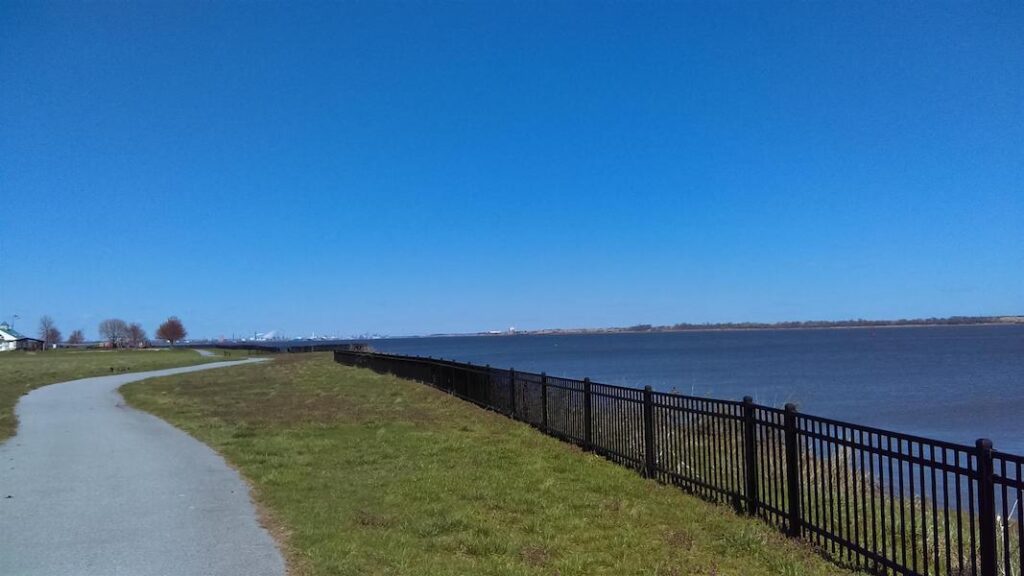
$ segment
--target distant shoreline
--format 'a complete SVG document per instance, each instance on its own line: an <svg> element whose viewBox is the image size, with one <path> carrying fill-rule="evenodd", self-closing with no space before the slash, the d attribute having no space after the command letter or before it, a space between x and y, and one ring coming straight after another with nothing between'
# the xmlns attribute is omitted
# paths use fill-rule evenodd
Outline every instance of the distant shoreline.
<svg viewBox="0 0 1024 576"><path fill-rule="evenodd" d="M582 335L637 334L699 332L733 332L766 331L811 330L923 328L969 326L1024 326L1024 316L1006 316L1004 317L980 318L975 320L941 319L930 321L885 321L857 323L836 322L832 324L811 322L805 324L785 323L762 325L692 325L683 327L665 326L642 329L632 327L620 328L597 328L522 330L498 332L484 332L453 334L434 334L420 337L499 336L550 335Z"/></svg>
<svg viewBox="0 0 1024 576"><path fill-rule="evenodd" d="M257 342L282 344L290 342L362 342L379 340L468 337L552 336L676 333L742 332L818 330L869 329L1000 326L1024 326L1024 316L998 316L994 317L958 317L934 319L881 321L839 321L832 323L812 321L806 322L786 322L775 324L738 323L731 324L653 326L641 330L637 327L577 328L451 333L440 333L415 335L332 338L295 338ZM244 343L247 340L228 340L221 342ZM194 343L216 342L212 340L195 340Z"/></svg>

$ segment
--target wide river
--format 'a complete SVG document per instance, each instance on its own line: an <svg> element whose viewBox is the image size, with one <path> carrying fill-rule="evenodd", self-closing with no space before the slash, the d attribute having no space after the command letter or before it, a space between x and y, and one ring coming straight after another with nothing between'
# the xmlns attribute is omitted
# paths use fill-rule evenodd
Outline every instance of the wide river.
<svg viewBox="0 0 1024 576"><path fill-rule="evenodd" d="M578 378L586 376L597 382L672 391L690 395L737 400L748 394L760 403L778 407L792 401L804 412L934 438L971 444L979 437L990 437L998 450L1024 455L1024 326L995 326L690 332L639 334L451 337L374 340L371 345L378 351L443 358Z"/></svg>

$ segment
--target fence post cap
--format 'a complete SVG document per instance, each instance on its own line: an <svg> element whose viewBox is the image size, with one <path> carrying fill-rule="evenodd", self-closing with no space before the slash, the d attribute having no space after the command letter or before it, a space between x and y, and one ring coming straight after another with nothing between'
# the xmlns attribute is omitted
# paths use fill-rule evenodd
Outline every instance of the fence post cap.
<svg viewBox="0 0 1024 576"><path fill-rule="evenodd" d="M749 396L744 396L742 401L746 404L751 404L753 403L753 399L752 397L748 395Z"/></svg>
<svg viewBox="0 0 1024 576"><path fill-rule="evenodd" d="M980 450L993 450L993 444L991 440L987 438L980 438L976 440L975 446Z"/></svg>
<svg viewBox="0 0 1024 576"><path fill-rule="evenodd" d="M787 403L784 408L786 412L796 412L797 408L795 404L791 403Z"/></svg>
<svg viewBox="0 0 1024 576"><path fill-rule="evenodd" d="M651 386L650 385L646 385L644 388L645 392L652 392L653 390Z"/></svg>

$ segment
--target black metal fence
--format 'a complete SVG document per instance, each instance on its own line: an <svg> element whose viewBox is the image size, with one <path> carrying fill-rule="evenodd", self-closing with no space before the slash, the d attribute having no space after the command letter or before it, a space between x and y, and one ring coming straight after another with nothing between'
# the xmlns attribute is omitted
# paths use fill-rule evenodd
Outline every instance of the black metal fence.
<svg viewBox="0 0 1024 576"><path fill-rule="evenodd" d="M334 361L419 381L531 425L667 484L672 484L708 500L730 504L742 512L762 518L792 536L807 539L840 564L882 574L982 576L1024 576L1024 522L1020 521L1024 497L1024 458L994 451L990 441L982 439L970 447L799 413L791 403L782 409L754 404L749 396L741 402L694 397L638 389L438 359L335 350Z"/></svg>

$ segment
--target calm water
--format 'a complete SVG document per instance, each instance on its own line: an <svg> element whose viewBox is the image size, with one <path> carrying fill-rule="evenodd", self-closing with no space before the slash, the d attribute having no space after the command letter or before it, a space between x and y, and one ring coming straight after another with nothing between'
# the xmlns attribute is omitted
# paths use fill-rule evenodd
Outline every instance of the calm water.
<svg viewBox="0 0 1024 576"><path fill-rule="evenodd" d="M725 332L550 336L416 338L373 341L378 351L437 357L579 378L587 376L599 382L680 392L685 394L730 399L751 395L758 402L778 407L792 401L804 412L967 444L982 436L991 437L997 449L1024 455L1024 325L949 327Z"/></svg>

